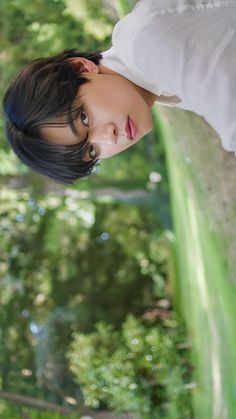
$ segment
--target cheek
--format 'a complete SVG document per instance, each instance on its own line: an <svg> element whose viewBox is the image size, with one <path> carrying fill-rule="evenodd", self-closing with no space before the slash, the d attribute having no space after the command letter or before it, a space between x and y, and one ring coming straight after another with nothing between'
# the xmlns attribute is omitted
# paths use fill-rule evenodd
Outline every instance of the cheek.
<svg viewBox="0 0 236 419"><path fill-rule="evenodd" d="M125 150L131 146L131 144L120 145L116 144L112 145L101 145L100 143L99 150L99 158L103 159L108 158L120 153Z"/></svg>

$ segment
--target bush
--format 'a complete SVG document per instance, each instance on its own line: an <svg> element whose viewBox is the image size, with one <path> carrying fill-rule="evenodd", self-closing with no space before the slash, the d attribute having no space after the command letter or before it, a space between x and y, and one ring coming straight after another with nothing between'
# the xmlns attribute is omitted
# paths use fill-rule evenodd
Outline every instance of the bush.
<svg viewBox="0 0 236 419"><path fill-rule="evenodd" d="M76 382L80 385L86 405L96 408L110 408L119 414L127 412L135 414L135 418L186 418L191 418L191 397L184 384L190 373L188 362L184 357L180 356L177 346L181 339L182 333L182 328L178 323L173 313L163 321L163 325L157 327L152 321L136 319L133 315L128 315L120 331L115 330L110 324L102 322L97 323L94 332L87 335L79 333L74 334L73 342L67 355L71 369L75 376Z"/></svg>

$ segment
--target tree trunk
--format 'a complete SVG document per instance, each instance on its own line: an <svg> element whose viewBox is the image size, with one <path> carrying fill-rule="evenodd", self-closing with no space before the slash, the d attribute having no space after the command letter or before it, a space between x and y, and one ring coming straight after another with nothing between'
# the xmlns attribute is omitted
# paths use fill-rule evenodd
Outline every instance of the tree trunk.
<svg viewBox="0 0 236 419"><path fill-rule="evenodd" d="M82 191L71 188L70 185L61 185L54 182L48 181L43 179L43 181L36 183L36 176L35 179L35 183L33 182L34 174L31 174L31 182L29 182L28 175L6 176L1 176L0 182L1 188L20 190L27 192L30 194L48 195L65 196L70 196L81 199L94 199L103 197L108 196L117 201L131 202L135 202L146 201L150 198L151 194L147 190L143 189L137 189L125 191L118 187L101 187L97 186L93 189L88 191Z"/></svg>
<svg viewBox="0 0 236 419"><path fill-rule="evenodd" d="M57 404L49 402L42 400L38 400L31 397L8 392L0 391L0 397L6 400L11 401L30 407L37 409L42 409L51 410L66 416L78 413L78 418L84 415L89 416L93 419L113 419L118 418L112 412L106 411L95 411L82 405L79 409L71 409L67 407L57 405ZM132 419L132 416L128 414L120 415L118 419Z"/></svg>

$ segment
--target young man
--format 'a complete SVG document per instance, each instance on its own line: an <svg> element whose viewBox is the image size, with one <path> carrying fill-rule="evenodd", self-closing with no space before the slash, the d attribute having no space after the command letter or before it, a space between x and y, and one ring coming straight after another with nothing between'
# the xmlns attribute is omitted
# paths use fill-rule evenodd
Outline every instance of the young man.
<svg viewBox="0 0 236 419"><path fill-rule="evenodd" d="M236 106L235 102L236 84L235 80L236 66L236 1L202 0L140 0L131 12L115 25L112 36L112 46L107 51L88 54L70 49L64 51L52 57L38 59L27 65L16 75L5 94L3 101L6 123L6 134L9 142L18 157L31 168L59 182L70 183L83 176L89 175L99 159L110 157L132 146L152 129L151 107L156 102L169 106L174 106L195 112L205 118L219 134L224 150L236 152Z"/></svg>

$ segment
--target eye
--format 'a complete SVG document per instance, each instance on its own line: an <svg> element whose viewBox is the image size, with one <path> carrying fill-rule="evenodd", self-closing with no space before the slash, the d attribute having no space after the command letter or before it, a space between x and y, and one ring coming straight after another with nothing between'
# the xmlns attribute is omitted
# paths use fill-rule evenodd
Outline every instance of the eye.
<svg viewBox="0 0 236 419"><path fill-rule="evenodd" d="M97 153L95 148L92 143L89 148L89 155L91 158L95 158L97 155Z"/></svg>
<svg viewBox="0 0 236 419"><path fill-rule="evenodd" d="M83 121L86 120L86 116L88 120L88 118L87 114L82 108L82 111L80 113L80 118L83 124L87 126L88 126L88 121L87 123ZM85 119L84 117L85 115Z"/></svg>

